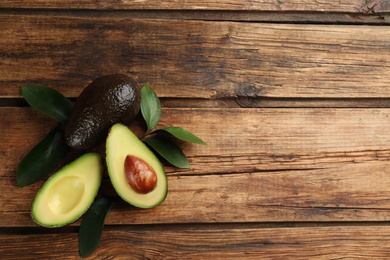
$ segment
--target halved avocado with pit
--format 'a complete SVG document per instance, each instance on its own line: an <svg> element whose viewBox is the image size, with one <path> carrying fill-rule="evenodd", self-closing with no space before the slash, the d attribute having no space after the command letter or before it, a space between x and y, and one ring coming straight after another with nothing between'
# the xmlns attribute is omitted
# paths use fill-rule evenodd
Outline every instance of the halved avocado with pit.
<svg viewBox="0 0 390 260"><path fill-rule="evenodd" d="M65 166L49 178L44 184L38 192L32 204L31 216L36 223L42 226L51 228L64 226L73 222L80 218L92 204L96 196L101 183L103 172L103 167L100 155L96 153L89 153L80 157L71 163Z"/></svg>
<svg viewBox="0 0 390 260"><path fill-rule="evenodd" d="M118 194L123 200L136 207L143 208L151 208L156 206L163 202L167 194L167 181L165 172L163 166L154 154L129 128L121 124L114 124L110 130L106 142L106 161L108 173L112 184Z"/></svg>

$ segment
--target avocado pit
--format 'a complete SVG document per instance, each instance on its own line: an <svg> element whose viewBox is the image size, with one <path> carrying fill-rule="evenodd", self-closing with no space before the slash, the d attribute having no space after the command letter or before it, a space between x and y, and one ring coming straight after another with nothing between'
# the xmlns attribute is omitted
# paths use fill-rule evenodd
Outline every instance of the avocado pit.
<svg viewBox="0 0 390 260"><path fill-rule="evenodd" d="M129 185L134 191L140 194L146 194L154 190L156 186L157 182L157 174L149 164L140 158L132 155L127 155L124 165L126 178Z"/></svg>

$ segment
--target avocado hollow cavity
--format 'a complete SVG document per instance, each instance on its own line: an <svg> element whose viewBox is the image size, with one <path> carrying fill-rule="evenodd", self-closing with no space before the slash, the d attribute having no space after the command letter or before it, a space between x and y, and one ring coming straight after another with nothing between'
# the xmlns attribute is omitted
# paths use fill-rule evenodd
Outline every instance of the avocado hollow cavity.
<svg viewBox="0 0 390 260"><path fill-rule="evenodd" d="M49 191L47 197L47 202L50 209L53 213L58 215L65 214L77 207L81 200L85 190L85 184L83 179L78 176L68 176L58 180Z"/></svg>
<svg viewBox="0 0 390 260"><path fill-rule="evenodd" d="M87 153L64 167L54 174L46 181L38 192L33 202L31 210L31 215L34 221L38 224L45 227L60 227L72 223L82 216L92 204L96 196L101 183L103 172L103 167L100 155L96 153Z"/></svg>

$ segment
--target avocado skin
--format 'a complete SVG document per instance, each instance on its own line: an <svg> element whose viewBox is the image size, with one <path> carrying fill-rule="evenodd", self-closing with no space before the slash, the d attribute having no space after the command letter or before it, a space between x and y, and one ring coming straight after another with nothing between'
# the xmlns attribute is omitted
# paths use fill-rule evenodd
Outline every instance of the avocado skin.
<svg viewBox="0 0 390 260"><path fill-rule="evenodd" d="M92 82L84 89L75 103L73 110L65 126L65 135L67 144L71 147L84 150L92 148L94 146L107 135L109 128L116 123L128 123L139 113L141 96L139 88L136 81L126 75L118 74L110 74L98 78Z"/></svg>

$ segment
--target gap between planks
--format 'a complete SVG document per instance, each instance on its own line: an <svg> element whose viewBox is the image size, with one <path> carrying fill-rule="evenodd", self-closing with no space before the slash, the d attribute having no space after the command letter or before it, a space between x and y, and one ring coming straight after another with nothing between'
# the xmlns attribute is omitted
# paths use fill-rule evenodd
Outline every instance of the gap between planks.
<svg viewBox="0 0 390 260"><path fill-rule="evenodd" d="M160 98L162 107L169 108L390 108L390 98L317 98L283 98L261 97L252 98L250 97L241 97L237 98L219 98L209 99L187 98ZM0 107L29 107L28 103L23 98L0 98ZM72 102L76 102L76 98L69 98Z"/></svg>
<svg viewBox="0 0 390 260"><path fill-rule="evenodd" d="M59 2L54 0L34 1L9 0L1 2L0 7L7 8L19 8L34 9L39 8L85 10L178 10L209 10L232 11L279 11L277 12L300 11L340 12L367 13L365 14L389 12L388 1L382 0L370 0L364 1L358 0L330 1L307 0L303 2L298 0L283 1L273 0L258 0L254 1L246 0L238 0L234 1L228 0L211 1L207 0L189 1L181 2L161 0L123 1L101 0L101 1L75 0L71 0L64 2Z"/></svg>
<svg viewBox="0 0 390 260"><path fill-rule="evenodd" d="M234 229L278 229L301 228L327 228L344 227L357 228L361 227L363 228L367 227L368 228L372 227L383 228L390 227L390 222L386 221L366 221L344 222L339 222L335 221L333 222L256 222L234 223L178 223L170 224L172 223L164 224L119 224L115 225L106 223L104 227L104 232L129 231L163 231L167 230L174 231L209 230ZM38 226L30 226L0 227L0 235L17 235L40 234L54 234L77 233L79 228L79 222L75 222L77 223L58 228L46 228Z"/></svg>
<svg viewBox="0 0 390 260"><path fill-rule="evenodd" d="M34 9L12 8L4 8L0 10L0 15L16 15L20 16L29 15L61 17L108 18L151 19L159 19L170 20L174 19L185 20L218 21L220 22L225 21L230 22L234 21L239 22L285 23L292 24L306 23L315 24L336 24L367 25L371 24L376 25L390 25L390 16L387 12L371 13L358 12L354 13L342 12L343 13L332 12L288 11L255 11L243 10L239 11L229 10L135 10L94 10L50 9L40 8Z"/></svg>

